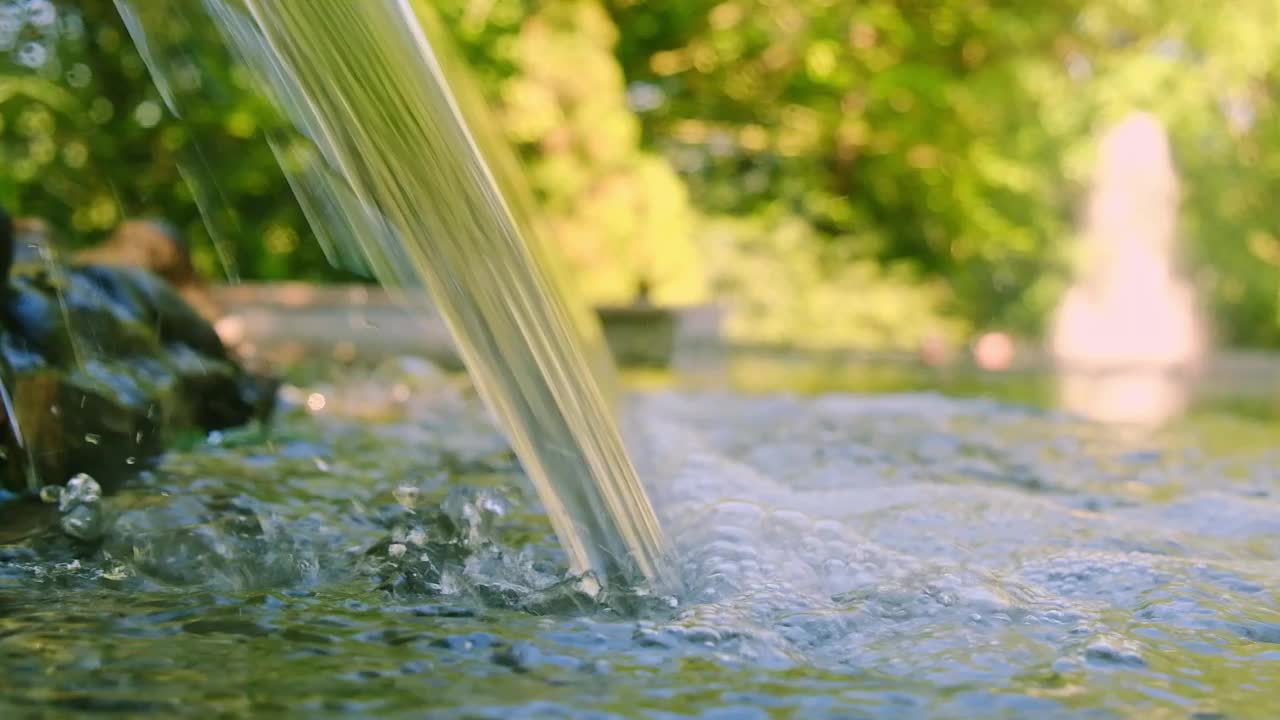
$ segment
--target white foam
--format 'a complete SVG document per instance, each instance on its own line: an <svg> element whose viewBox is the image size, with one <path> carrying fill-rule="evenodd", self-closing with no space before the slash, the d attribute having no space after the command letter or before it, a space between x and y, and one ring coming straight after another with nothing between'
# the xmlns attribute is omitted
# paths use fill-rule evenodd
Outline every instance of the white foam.
<svg viewBox="0 0 1280 720"><path fill-rule="evenodd" d="M1062 418L971 400L953 400L931 395L790 397L663 392L633 397L628 425L657 510L672 541L688 591L689 609L676 626L711 627L757 656L766 650L781 656L850 664L889 662L910 673L932 653L933 671L945 674L951 654L993 643L1022 643L1051 658L1064 653L1086 657L1090 642L1119 642L1126 628L1108 628L1102 621L1108 609L1140 607L1143 597L1194 566L1166 553L1195 542L1168 523L1169 514L1156 505L1141 513L1089 511L1090 502L1124 509L1126 485L1106 482L1108 468L1125 467L1114 451L1090 442L1089 427ZM1171 465L1166 457L1159 467L1132 468L1135 477L1160 478ZM916 663L909 645L922 654Z"/></svg>

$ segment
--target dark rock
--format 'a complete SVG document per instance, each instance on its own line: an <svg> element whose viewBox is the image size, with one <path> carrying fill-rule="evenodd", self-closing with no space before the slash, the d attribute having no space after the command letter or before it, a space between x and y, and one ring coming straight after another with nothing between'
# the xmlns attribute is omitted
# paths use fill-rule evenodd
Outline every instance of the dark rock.
<svg viewBox="0 0 1280 720"><path fill-rule="evenodd" d="M104 253L88 254L65 266L59 260L45 224L27 220L18 227L0 210L0 268L6 275L0 302L0 375L5 389L4 426L0 431L0 478L8 489L30 493L40 484L61 484L80 472L88 472L109 492L160 454L172 440L194 431L207 433L271 419L279 382L246 372L226 349L207 317L191 305L179 290L147 269L163 259L168 273L189 283L195 281L184 246L173 233L154 223L118 232L115 242L129 244L120 238L146 235L145 252L118 253L110 264L84 264L83 259L106 260Z"/></svg>
<svg viewBox="0 0 1280 720"><path fill-rule="evenodd" d="M154 219L137 219L123 222L104 243L76 254L76 262L86 265L143 269L153 274L183 297L185 307L190 308L210 323L216 321L222 314L193 265L187 240L176 227L166 221Z"/></svg>

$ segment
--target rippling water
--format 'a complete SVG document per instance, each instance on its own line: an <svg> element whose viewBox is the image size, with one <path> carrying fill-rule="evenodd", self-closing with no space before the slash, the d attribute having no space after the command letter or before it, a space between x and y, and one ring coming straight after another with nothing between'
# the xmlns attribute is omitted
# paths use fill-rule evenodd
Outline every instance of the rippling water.
<svg viewBox="0 0 1280 720"><path fill-rule="evenodd" d="M53 532L0 548L0 715L37 717L72 711L195 716L614 717L1270 717L1280 713L1280 565L1280 469L1274 424L1206 413L1147 441L1128 440L1037 409L923 393L793 395L666 389L633 395L630 410L652 496L681 556L687 597L608 596L599 602L579 590L527 479L466 381L405 358L377 369L300 378L282 426L271 440L227 435L169 458L125 493L105 500L110 530L98 544L76 541Z"/></svg>

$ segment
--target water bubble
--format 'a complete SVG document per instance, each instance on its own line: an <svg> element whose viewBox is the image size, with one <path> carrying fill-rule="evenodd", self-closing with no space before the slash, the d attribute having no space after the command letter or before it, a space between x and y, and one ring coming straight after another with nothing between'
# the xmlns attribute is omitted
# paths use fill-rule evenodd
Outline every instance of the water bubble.
<svg viewBox="0 0 1280 720"><path fill-rule="evenodd" d="M658 109L666 102L666 96L663 90L657 86L650 83L640 82L634 82L627 89L627 103L634 112L643 113Z"/></svg>
<svg viewBox="0 0 1280 720"><path fill-rule="evenodd" d="M85 504L98 502L101 498L101 487L92 477L85 473L79 473L70 479L61 494L60 509L66 510L74 504L81 503Z"/></svg>
<svg viewBox="0 0 1280 720"><path fill-rule="evenodd" d="M401 506L410 511L414 510L420 498L420 492L419 488L412 486L405 485L398 488L392 493Z"/></svg>
<svg viewBox="0 0 1280 720"><path fill-rule="evenodd" d="M86 163L88 159L88 149L84 143L80 142L71 142L63 147L62 153L64 162L69 168L78 169L83 167ZM82 397L81 408L84 409L84 400ZM47 250L45 247L40 250Z"/></svg>
<svg viewBox="0 0 1280 720"><path fill-rule="evenodd" d="M66 80L69 85L76 88L83 88L89 85L92 79L92 70L87 64L81 63L75 63L66 73Z"/></svg>
<svg viewBox="0 0 1280 720"><path fill-rule="evenodd" d="M156 126L160 121L162 117L162 110L159 104L151 100L146 100L139 104L135 110L134 115L135 120L142 128L151 128Z"/></svg>
<svg viewBox="0 0 1280 720"><path fill-rule="evenodd" d="M44 45L37 42L32 41L23 44L17 51L17 62L24 66L34 69L42 67L48 59L48 52Z"/></svg>
<svg viewBox="0 0 1280 720"><path fill-rule="evenodd" d="M104 97L97 97L90 104L88 116L94 122L98 124L103 124L109 121L114 114L114 105L110 100Z"/></svg>
<svg viewBox="0 0 1280 720"><path fill-rule="evenodd" d="M60 19L61 33L66 39L73 41L80 39L83 35L85 30L83 20L78 14L72 13L63 13Z"/></svg>
<svg viewBox="0 0 1280 720"><path fill-rule="evenodd" d="M29 0L26 4L27 16L27 20L30 24L41 27L46 27L55 23L57 19L57 13L55 8L52 3L47 0Z"/></svg>
<svg viewBox="0 0 1280 720"><path fill-rule="evenodd" d="M101 536L104 528L104 515L101 501L102 495L101 486L88 474L80 473L70 479L60 494L58 504L61 515L60 526L66 534L81 540L92 540Z"/></svg>

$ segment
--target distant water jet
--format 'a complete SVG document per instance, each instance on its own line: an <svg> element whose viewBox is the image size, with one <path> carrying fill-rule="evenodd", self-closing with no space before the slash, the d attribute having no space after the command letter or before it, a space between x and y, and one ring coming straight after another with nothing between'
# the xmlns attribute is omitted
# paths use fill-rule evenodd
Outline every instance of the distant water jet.
<svg viewBox="0 0 1280 720"><path fill-rule="evenodd" d="M1147 113L1134 113L1104 134L1086 213L1084 233L1078 248L1082 258L1073 284L1062 299L1051 324L1050 352L1059 372L1059 400L1065 409L1098 422L1148 427L1160 425L1185 411L1192 384L1201 370L1206 353L1205 330L1192 287L1179 271L1176 227L1180 188L1165 131L1159 120Z"/></svg>

